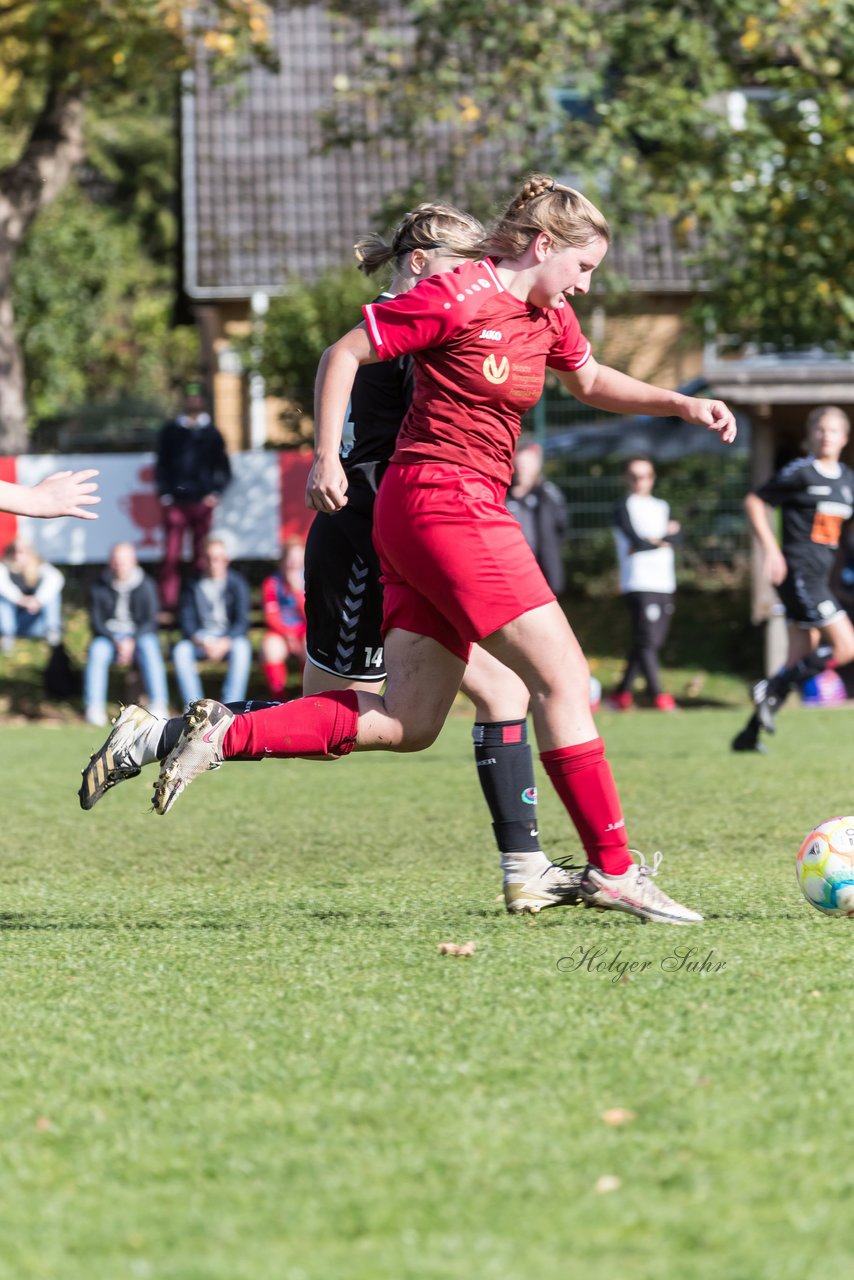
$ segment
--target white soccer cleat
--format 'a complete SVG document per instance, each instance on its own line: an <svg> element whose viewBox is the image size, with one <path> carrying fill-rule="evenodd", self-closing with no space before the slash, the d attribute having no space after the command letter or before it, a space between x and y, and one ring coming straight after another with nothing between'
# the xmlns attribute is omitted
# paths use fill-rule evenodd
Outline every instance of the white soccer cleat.
<svg viewBox="0 0 854 1280"><path fill-rule="evenodd" d="M645 921L682 925L702 922L702 915L676 902L655 884L653 878L657 875L663 856L660 852L655 852L651 866L646 863L643 854L629 850L640 859L619 876L608 875L591 865L587 866L581 882L581 892L587 906L622 911L636 916Z"/></svg>
<svg viewBox="0 0 854 1280"><path fill-rule="evenodd" d="M176 745L163 762L160 774L154 786L153 810L160 815L166 814L189 783L202 773L219 768L223 762L221 750L224 737L235 716L226 706L212 699L204 699L190 705L184 716L184 727Z"/></svg>

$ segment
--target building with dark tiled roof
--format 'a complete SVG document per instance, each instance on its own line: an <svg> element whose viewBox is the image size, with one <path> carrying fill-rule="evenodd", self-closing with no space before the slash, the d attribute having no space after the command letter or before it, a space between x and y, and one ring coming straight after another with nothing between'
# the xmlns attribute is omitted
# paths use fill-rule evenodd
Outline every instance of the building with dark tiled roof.
<svg viewBox="0 0 854 1280"><path fill-rule="evenodd" d="M419 179L435 197L464 204L466 192L443 188L438 178L439 156L400 140L384 139L381 145L358 142L347 148L325 148L320 114L334 108L339 90L359 71L358 56L322 3L274 11L273 29L280 70L252 69L241 88L213 84L203 57L187 82L182 117L184 289L199 319L218 420L234 449L275 437L279 406L270 402L253 413L231 342L249 331L253 294L262 307L266 298L284 292L291 276L310 280L327 268L352 262L352 243L368 229L382 227L381 208ZM614 316L588 301L583 319L601 357L640 376L676 385L697 375L702 359L696 344L686 343L682 318L697 284L685 254L666 220L638 221L635 234L614 245L608 258L613 270L629 284L627 301ZM467 176L494 190L499 198L514 187L501 154L487 143L467 158ZM387 9L405 29L405 5L390 3Z"/></svg>

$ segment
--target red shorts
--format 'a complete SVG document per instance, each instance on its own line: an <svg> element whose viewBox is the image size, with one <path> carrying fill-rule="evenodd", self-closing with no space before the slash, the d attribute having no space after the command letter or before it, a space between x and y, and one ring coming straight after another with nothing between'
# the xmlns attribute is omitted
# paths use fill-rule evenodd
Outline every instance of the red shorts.
<svg viewBox="0 0 854 1280"><path fill-rule="evenodd" d="M454 464L423 463L406 465L391 463L381 483L374 513L374 543L382 565L383 599L383 636L396 627L432 638L467 663L472 646L517 617L555 600L518 523L503 504L504 490L477 473Z"/></svg>

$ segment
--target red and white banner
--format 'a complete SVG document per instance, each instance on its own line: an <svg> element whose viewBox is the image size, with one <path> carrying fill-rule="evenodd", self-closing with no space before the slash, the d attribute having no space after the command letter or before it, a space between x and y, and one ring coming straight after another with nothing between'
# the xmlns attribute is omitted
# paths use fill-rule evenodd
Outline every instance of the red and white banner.
<svg viewBox="0 0 854 1280"><path fill-rule="evenodd" d="M97 521L71 519L37 520L0 513L0 549L6 547L20 527L44 558L59 565L105 563L114 543L128 541L136 547L140 561L158 561L163 553L160 507L154 481L155 454L151 453L118 454L30 455L0 458L0 479L30 485L57 471L97 468L100 499ZM304 491L312 454L259 450L230 455L233 478L214 514L213 532L225 539L234 560L276 560L285 538L304 537L315 513L304 506Z"/></svg>

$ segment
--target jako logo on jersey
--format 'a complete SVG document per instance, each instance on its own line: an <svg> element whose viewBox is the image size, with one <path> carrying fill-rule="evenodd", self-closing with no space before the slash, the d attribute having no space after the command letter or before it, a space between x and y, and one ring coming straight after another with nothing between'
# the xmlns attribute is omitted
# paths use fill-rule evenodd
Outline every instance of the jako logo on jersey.
<svg viewBox="0 0 854 1280"><path fill-rule="evenodd" d="M522 801L527 804L534 805L537 803L537 792L536 787L531 787L522 792L521 797Z"/></svg>
<svg viewBox="0 0 854 1280"><path fill-rule="evenodd" d="M488 381L494 384L499 384L505 381L509 375L510 370L509 359L504 355L498 363L494 355L490 354L483 362L483 372Z"/></svg>
<svg viewBox="0 0 854 1280"><path fill-rule="evenodd" d="M488 329L484 329L480 334L480 338L495 341L502 341L502 335L501 331Z"/></svg>

